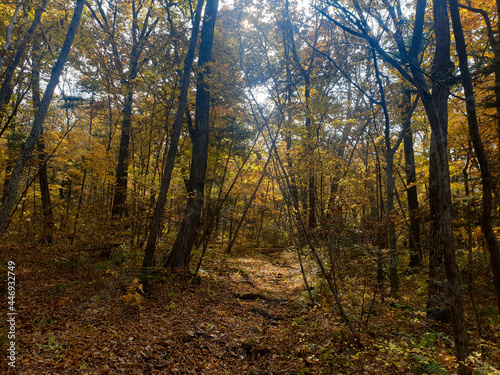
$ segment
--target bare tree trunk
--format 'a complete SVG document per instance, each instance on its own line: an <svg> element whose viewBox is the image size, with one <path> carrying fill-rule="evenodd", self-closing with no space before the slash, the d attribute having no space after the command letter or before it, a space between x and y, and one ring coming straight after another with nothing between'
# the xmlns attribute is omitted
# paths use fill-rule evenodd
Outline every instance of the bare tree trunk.
<svg viewBox="0 0 500 375"><path fill-rule="evenodd" d="M450 62L450 37L449 24L446 0L434 0L434 26L436 38L436 49L433 64L433 71L438 82L433 85L432 98L424 96L422 98L432 130L434 148L430 155L434 157L433 164L436 170L435 174L437 190L432 193L437 195L437 200L432 200L437 206L436 210L438 214L434 219L433 225L437 225L437 234L431 247L436 247L438 254L443 253L448 286L449 302L455 341L455 353L459 363L458 374L468 374L472 373L463 364L469 354L468 332L466 328L458 266L456 260L452 227L450 179L447 148L447 126L448 120L447 109L448 91L446 87L446 83L453 66Z"/></svg>
<svg viewBox="0 0 500 375"><path fill-rule="evenodd" d="M390 129L390 120L385 97L384 89L380 75L377 59L375 51L373 51L374 65L376 79L378 84L381 99L380 101L384 115L384 121L385 125L384 132L384 137L386 149L386 188L387 202L388 226L388 241L390 261L389 268L390 288L391 296L395 298L398 294L399 290L398 262L398 258L396 250L396 233L394 220L392 216L394 211L394 204L395 182L393 169L394 167L394 155L399 145L397 144L394 149L391 144Z"/></svg>
<svg viewBox="0 0 500 375"><path fill-rule="evenodd" d="M200 217L204 199L205 176L207 167L208 151L208 135L210 115L210 93L207 80L210 74L209 64L212 58L212 51L218 4L218 0L207 0L199 50L199 69L196 98L196 110L195 127L192 142L192 158L188 188L188 197L180 230L165 266L171 268L188 267L190 260L192 248L197 236L200 225Z"/></svg>
<svg viewBox="0 0 500 375"><path fill-rule="evenodd" d="M131 132L131 121L133 97L133 93L131 88L129 88L123 111L123 117L119 150L117 167L116 172L116 182L113 201L112 212L112 216L123 216L126 211L126 205L128 178L129 156L129 148Z"/></svg>
<svg viewBox="0 0 500 375"><path fill-rule="evenodd" d="M404 137L403 143L404 145L405 167L407 190L407 198L409 215L410 247L410 260L409 265L410 269L422 267L422 260L420 234L420 227L419 206L416 182L416 176L413 141L413 134L410 126L409 126ZM403 122L407 121L411 121L410 106L411 108L411 94L409 91L404 93L403 104L404 117Z"/></svg>
<svg viewBox="0 0 500 375"><path fill-rule="evenodd" d="M134 81L137 77L138 73L139 60L147 40L156 26L158 19L150 24L151 14L154 3L154 0L150 4L141 26L139 28L138 17L138 12L135 1L132 1L132 13L133 15L131 33L132 44L127 75L125 76L124 69L119 54L117 43L114 37L114 31L115 27L113 24L113 33L110 32L107 19L102 22L87 2L86 4L93 17L104 30L109 33L111 46L115 62L122 78L122 82L125 93L125 103L122 112L123 116L122 123L122 128L116 172L116 182L113 200L112 212L112 216L123 216L127 210L126 204L128 179L129 155L129 148L132 126L132 109L134 89ZM102 3L98 2L99 11L103 15Z"/></svg>
<svg viewBox="0 0 500 375"><path fill-rule="evenodd" d="M79 24L83 9L84 0L76 0L76 4L73 16L71 21L59 56L52 70L51 76L45 91L33 123L31 131L23 147L13 168L10 178L9 183L0 211L0 238L2 238L9 224L11 212L17 198L19 186L24 168L34 149L39 139L43 125L54 91L67 59Z"/></svg>
<svg viewBox="0 0 500 375"><path fill-rule="evenodd" d="M42 210L44 221L44 226L42 238L42 241L48 243L52 243L53 238L52 237L54 224L53 221L53 215L47 171L47 154L45 151L45 144L42 136L43 130L42 130L41 136L37 144L38 157L39 161L39 169L38 173L42 204ZM38 51L38 46L34 46L33 50L34 58L33 56L32 80L32 94L33 106L36 112L40 105L40 68L39 58L36 54Z"/></svg>
<svg viewBox="0 0 500 375"><path fill-rule="evenodd" d="M493 230L491 215L493 199L493 180L490 170L489 161L482 142L479 130L479 125L476 110L476 105L475 96L472 79L468 64L468 58L458 5L456 0L449 0L450 8L450 13L452 21L456 44L456 49L459 59L459 64L466 103L466 108L469 127L469 133L480 168L483 194L482 201L482 210L481 227L490 255L497 300L497 306L500 312L500 251L498 241Z"/></svg>
<svg viewBox="0 0 500 375"><path fill-rule="evenodd" d="M167 158L161 178L161 184L159 194L149 229L149 234L146 246L143 264L143 268L152 267L154 264L154 256L156 245L156 241L159 235L161 226L161 219L164 213L170 182L175 162L180 135L185 112L187 104L187 98L189 86L190 76L196 48L202 11L204 0L199 0L197 6L189 47L184 63L184 68L181 79L181 89L176 116L172 130L172 133L167 154Z"/></svg>

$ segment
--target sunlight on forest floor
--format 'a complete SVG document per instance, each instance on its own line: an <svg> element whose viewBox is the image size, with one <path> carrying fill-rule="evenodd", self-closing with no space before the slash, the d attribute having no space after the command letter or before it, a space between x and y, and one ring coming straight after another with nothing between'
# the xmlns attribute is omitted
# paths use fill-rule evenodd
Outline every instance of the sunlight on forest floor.
<svg viewBox="0 0 500 375"><path fill-rule="evenodd" d="M373 295L360 279L344 277L340 285L345 309L358 328L364 347L354 347L349 340L349 332L341 321L331 296L318 277L309 279L316 305L310 305L295 252L285 250L279 253L238 256L226 259L215 255L206 259L197 284L165 272L151 278L145 283L137 277L139 257L134 253L118 252L109 260L97 259L82 251L53 246L26 248L3 248L4 259L16 259L18 278L18 356L16 374L259 374L453 374L454 360L450 327L427 319L417 303L403 296L400 301L376 299L371 309L368 303ZM496 374L491 365L500 362L500 350L493 344L498 338L498 331L492 323L481 340L475 339L473 345L480 350L469 362L481 374ZM403 288L414 294L418 277L403 279ZM308 275L314 275L313 263L305 257L305 268ZM360 316L359 306L371 311ZM3 355L1 366L6 366Z"/></svg>
<svg viewBox="0 0 500 375"><path fill-rule="evenodd" d="M275 259L263 259L263 257L255 258L240 258L231 260L235 267L239 267L238 272L231 274L231 280L240 284L243 290L245 285L250 283L250 287L247 292L259 291L273 298L296 298L298 291L305 291L304 281L301 275L299 266L293 258L293 254L285 253Z"/></svg>

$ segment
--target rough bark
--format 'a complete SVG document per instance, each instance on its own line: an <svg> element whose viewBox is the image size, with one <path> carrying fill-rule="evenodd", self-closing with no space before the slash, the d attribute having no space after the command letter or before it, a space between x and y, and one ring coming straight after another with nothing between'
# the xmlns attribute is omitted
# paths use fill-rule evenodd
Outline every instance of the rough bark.
<svg viewBox="0 0 500 375"><path fill-rule="evenodd" d="M129 89L126 99L122 113L123 113L120 142L116 172L115 176L116 182L113 201L112 212L112 216L122 216L126 211L126 203L128 179L129 153L130 136L131 135L133 92Z"/></svg>
<svg viewBox="0 0 500 375"><path fill-rule="evenodd" d="M448 290L448 296L455 341L455 351L457 359L460 364L458 370L458 374L467 374L471 372L462 365L469 353L468 336L465 321L458 266L456 260L452 227L450 178L447 149L448 97L447 83L451 72L454 67L450 62L450 35L448 13L446 0L434 0L434 28L436 40L436 48L433 63L434 83L431 97L426 96L422 97L433 135L433 149L431 153L436 174L430 177L436 178L434 192L435 196L433 202L436 206L435 210L437 214L430 225L436 225L437 232L431 247L435 248L438 254L443 254ZM422 80L421 73L413 72ZM431 279L430 283L437 281Z"/></svg>
<svg viewBox="0 0 500 375"><path fill-rule="evenodd" d="M420 234L420 228L419 205L416 182L416 175L414 155L413 136L411 127L409 127L403 139L405 162L405 169L407 189L407 199L410 225L409 229L410 245L410 259L409 266L411 269L416 268L420 268L422 265L422 260ZM404 105L405 116L409 116L408 109L410 106L411 98L411 94L407 93L409 94L405 94Z"/></svg>
<svg viewBox="0 0 500 375"><path fill-rule="evenodd" d="M54 92L67 59L82 15L84 0L77 0L74 12L59 56L52 70L51 76L48 83L39 107L34 119L31 131L20 153L14 166L10 177L9 184L0 209L0 238L3 237L10 221L10 215L18 195L19 186L24 168L38 142L46 115Z"/></svg>
<svg viewBox="0 0 500 375"><path fill-rule="evenodd" d="M196 111L194 135L192 139L192 156L190 174L188 185L188 197L181 226L169 257L165 265L169 268L187 268L190 261L192 248L197 236L200 225L200 218L204 200L205 175L207 167L208 151L208 139L210 107L210 92L207 81L210 74L209 64L212 58L212 51L218 4L218 0L207 0L201 35L201 40L199 50L199 69L196 98Z"/></svg>
<svg viewBox="0 0 500 375"><path fill-rule="evenodd" d="M45 150L45 144L42 136L43 130L42 128L41 136L37 144L39 167L38 175L39 179L42 204L42 210L44 222L44 227L41 241L48 243L52 243L53 231L54 226L53 219L53 215L47 171L47 154ZM34 61L32 69L32 97L34 110L37 111L40 105L41 98L40 91L40 66L39 61ZM37 47L33 49L34 59L38 60L38 56L35 55L38 49Z"/></svg>
<svg viewBox="0 0 500 375"><path fill-rule="evenodd" d="M115 190L113 199L112 216L123 216L126 212L127 187L128 183L129 149L132 125L132 111L134 88L134 81L137 77L138 71L139 61L146 42L156 25L158 19L151 24L149 24L152 9L154 1L151 2L140 31L137 18L138 14L134 0L132 3L132 10L133 16L131 33L132 45L127 76L122 81L125 92L125 100L124 107L122 111L122 125L119 152L117 161ZM117 43L112 34L111 37L111 44L116 65L121 75L124 75L123 69L119 54ZM102 25L93 11L91 11L95 19Z"/></svg>
<svg viewBox="0 0 500 375"><path fill-rule="evenodd" d="M481 228L490 254L494 283L497 299L497 306L500 312L500 251L498 241L493 229L491 213L493 208L493 179L490 170L490 164L481 139L476 109L476 102L472 78L468 64L468 57L465 40L458 5L456 0L449 0L451 17L455 36L455 42L457 54L459 58L459 66L465 95L466 107L469 129L469 133L480 168L482 185L482 205Z"/></svg>
<svg viewBox="0 0 500 375"><path fill-rule="evenodd" d="M197 6L189 47L184 62L184 69L181 78L179 101L168 150L167 157L161 179L161 185L153 216L150 223L149 232L143 263L143 268L154 266L154 256L156 245L156 241L159 235L161 226L161 219L164 213L171 178L175 162L182 125L187 104L187 98L190 78L197 42L202 11L204 0L199 0Z"/></svg>

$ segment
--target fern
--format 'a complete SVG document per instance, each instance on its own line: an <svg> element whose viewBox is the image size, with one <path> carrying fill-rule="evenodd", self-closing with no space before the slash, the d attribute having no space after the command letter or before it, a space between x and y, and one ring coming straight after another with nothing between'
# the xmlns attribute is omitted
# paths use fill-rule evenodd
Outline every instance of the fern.
<svg viewBox="0 0 500 375"><path fill-rule="evenodd" d="M422 363L417 366L413 370L416 375L449 375L449 373L439 364L435 362L430 362L432 363Z"/></svg>

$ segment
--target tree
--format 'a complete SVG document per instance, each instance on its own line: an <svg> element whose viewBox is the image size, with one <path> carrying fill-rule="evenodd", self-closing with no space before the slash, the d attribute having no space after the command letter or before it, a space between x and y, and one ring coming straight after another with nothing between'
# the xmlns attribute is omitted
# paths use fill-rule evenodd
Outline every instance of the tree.
<svg viewBox="0 0 500 375"><path fill-rule="evenodd" d="M52 70L52 73L39 106L33 122L31 131L22 149L12 170L8 185L0 210L0 238L3 237L10 221L10 215L18 195L19 186L24 168L33 151L37 144L42 131L44 121L54 92L65 64L68 58L74 38L76 34L83 10L84 0L77 0L71 21L68 28L64 42L57 60Z"/></svg>
<svg viewBox="0 0 500 375"><path fill-rule="evenodd" d="M196 48L202 11L204 0L199 0L197 6L188 50L184 62L184 68L181 79L180 92L175 121L173 125L171 137L167 153L167 158L161 178L161 186L153 215L149 227L149 233L143 263L143 268L154 266L154 256L157 238L160 232L161 224L161 220L163 215L175 161L181 130L186 109L190 77Z"/></svg>
<svg viewBox="0 0 500 375"><path fill-rule="evenodd" d="M308 169L307 206L308 225L311 230L316 226L316 191L314 171L314 145L311 106L311 75L314 65L316 54L316 47L318 40L319 32L319 25L316 25L314 38L311 49L310 56L303 63L298 54L295 39L289 8L289 1L285 0L284 28L285 42L287 45L284 49L290 49L294 64L298 70L303 80L304 89L305 119L306 139L304 143L304 152L306 156Z"/></svg>
<svg viewBox="0 0 500 375"><path fill-rule="evenodd" d="M409 267L412 269L422 267L422 257L420 235L420 228L419 205L416 182L416 174L413 135L411 124L408 125L403 141L404 147L406 186L409 217L410 256ZM403 95L402 105L403 115L403 122L411 122L411 93L407 90Z"/></svg>
<svg viewBox="0 0 500 375"><path fill-rule="evenodd" d="M476 102L472 78L469 67L467 49L460 16L458 4L456 0L449 0L450 8L450 12L455 38L457 54L459 58L459 64L465 96L467 116L469 128L469 133L480 168L483 194L482 199L482 207L481 228L486 241L487 247L490 254L497 300L497 306L500 312L500 251L498 241L493 230L491 214L492 210L493 196L493 179L490 170L490 164L482 142L481 137L476 109Z"/></svg>
<svg viewBox="0 0 500 375"><path fill-rule="evenodd" d="M446 1L434 0L433 16L435 39L435 48L432 69L433 77L432 92L427 82L419 60L420 47L422 42L426 5L426 0L418 0L416 5L414 26L409 49L405 45L403 29L403 19L401 9L397 8L398 14L387 1L385 4L393 23L395 30L392 35L402 62L397 61L383 49L379 41L374 38L359 3L355 0L353 4L358 16L336 2L330 4L344 16L344 22L335 19L323 10L317 9L343 30L364 40L388 63L392 66L419 91L431 129L430 170L429 180L432 230L431 237L433 241L431 248L434 252L430 257L430 293L435 292L438 281L436 271L442 257L445 265L450 307L455 339L457 361L462 364L469 354L468 335L466 329L459 275L454 246L452 226L450 177L447 148L448 100L451 68L450 55L450 35ZM471 373L461 364L459 370L460 375ZM405 64L409 65L409 72L404 68Z"/></svg>
<svg viewBox="0 0 500 375"><path fill-rule="evenodd" d="M208 135L210 119L210 92L208 81L210 74L210 64L212 57L212 50L218 7L218 0L207 0L201 35L201 40L199 50L199 70L197 82L195 123L192 140L192 156L189 180L187 184L188 196L183 218L177 237L165 266L171 268L188 267L191 255L192 247L196 239L200 223L200 217L204 199L205 177L207 167L208 149Z"/></svg>
<svg viewBox="0 0 500 375"><path fill-rule="evenodd" d="M45 150L45 143L43 139L43 128L41 134L41 136L37 143L37 147L39 163L39 169L38 174L40 186L40 190L42 199L42 210L44 219L43 242L52 243L53 231L54 226L53 219L53 213L50 194L47 171L47 154ZM35 45L33 49L32 82L32 97L34 110L37 111L40 106L40 56L37 55L38 49Z"/></svg>
<svg viewBox="0 0 500 375"><path fill-rule="evenodd" d="M13 91L12 81L14 76L15 71L25 56L25 52L34 35L36 29L40 23L42 15L45 11L45 7L47 6L48 0L43 0L39 7L37 7L32 24L20 41L16 43L14 49L15 53L12 57L3 77L3 81L0 90L0 110L1 112L5 104L9 101ZM3 58L2 60L2 66L3 64Z"/></svg>
<svg viewBox="0 0 500 375"><path fill-rule="evenodd" d="M148 41L158 22L159 18L152 20L154 9L154 0L152 0L145 11L141 25L139 27L140 17L146 6L145 2L132 0L130 4L131 10L130 40L133 42L129 48L127 69L125 69L121 54L122 49L119 43L127 43L127 38L121 41L117 40L124 35L117 33L117 24L124 23L123 14L118 8L118 4L109 2L106 10L101 1L97 0L97 8L100 16L87 4L92 16L104 33L112 48L113 61L120 77L120 84L122 85L124 100L122 115L121 133L116 172L116 184L114 194L112 212L112 216L121 216L125 214L127 193L130 139L132 127L132 109L135 81L137 77L140 64L140 59Z"/></svg>

